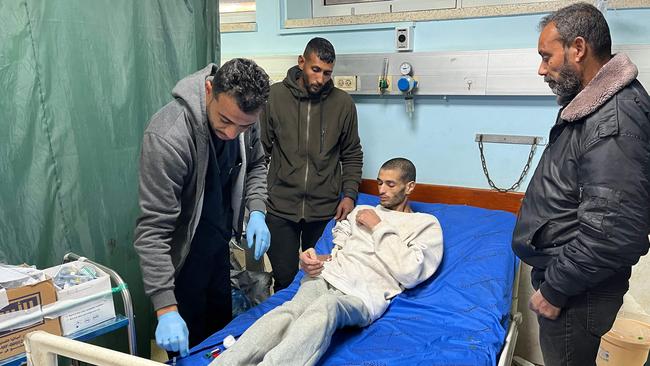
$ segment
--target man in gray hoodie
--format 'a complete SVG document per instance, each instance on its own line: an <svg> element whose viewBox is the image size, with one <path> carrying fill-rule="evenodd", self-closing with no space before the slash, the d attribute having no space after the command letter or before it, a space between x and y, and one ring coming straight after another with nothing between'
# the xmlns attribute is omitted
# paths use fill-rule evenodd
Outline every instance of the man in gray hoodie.
<svg viewBox="0 0 650 366"><path fill-rule="evenodd" d="M259 115L267 101L270 89L268 75L251 60L233 59L220 67L212 64L180 81L172 91L174 99L153 116L144 134L140 163L139 203L141 212L137 222L134 247L139 256L146 295L150 296L158 318L155 341L164 349L186 356L189 347L195 345L228 323L231 318L231 294L229 272L229 242L233 236L239 241L242 234L245 208L250 212L246 233L248 248L255 247L255 257L260 258L269 246L270 236L265 220L267 194L264 155L259 136Z"/></svg>

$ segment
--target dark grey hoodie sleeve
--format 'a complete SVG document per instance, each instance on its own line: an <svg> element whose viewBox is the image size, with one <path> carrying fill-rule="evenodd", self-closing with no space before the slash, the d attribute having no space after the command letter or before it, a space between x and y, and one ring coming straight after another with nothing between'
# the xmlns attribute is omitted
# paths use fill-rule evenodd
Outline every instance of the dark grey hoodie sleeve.
<svg viewBox="0 0 650 366"><path fill-rule="evenodd" d="M139 190L140 199L139 203L141 214L137 221L134 246L139 256L143 278L145 293L150 296L155 310L177 303L174 294L174 277L175 271L170 254L172 239L178 217L181 210L181 196L184 177L190 168L187 164L181 153L162 137L153 133L145 133L140 157Z"/></svg>
<svg viewBox="0 0 650 366"><path fill-rule="evenodd" d="M267 103L260 116L260 132L262 144L266 158L265 163L269 165L272 152L273 145L275 141L274 130L274 126L272 114L270 106L272 104Z"/></svg>
<svg viewBox="0 0 650 366"><path fill-rule="evenodd" d="M260 137L260 124L256 123L251 129L251 136L249 149L251 149L250 159L247 163L247 175L245 191L245 195L246 205L249 211L260 211L266 214L267 190L267 166L264 151Z"/></svg>

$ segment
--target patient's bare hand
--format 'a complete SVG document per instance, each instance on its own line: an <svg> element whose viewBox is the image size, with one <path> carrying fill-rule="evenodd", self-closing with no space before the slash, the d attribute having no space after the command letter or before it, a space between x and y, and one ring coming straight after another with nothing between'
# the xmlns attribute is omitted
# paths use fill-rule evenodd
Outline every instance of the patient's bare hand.
<svg viewBox="0 0 650 366"><path fill-rule="evenodd" d="M316 253L314 249L310 248L300 253L300 267L311 277L317 277L322 272L323 268L323 262Z"/></svg>
<svg viewBox="0 0 650 366"><path fill-rule="evenodd" d="M381 220L374 210L370 209L362 209L357 213L356 218L357 225L364 226L371 230L374 230L375 226L379 224Z"/></svg>

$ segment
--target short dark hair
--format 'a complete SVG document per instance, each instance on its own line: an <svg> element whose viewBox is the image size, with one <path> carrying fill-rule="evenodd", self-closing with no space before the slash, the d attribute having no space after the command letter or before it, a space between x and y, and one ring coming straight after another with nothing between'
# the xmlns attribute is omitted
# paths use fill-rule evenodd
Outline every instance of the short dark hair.
<svg viewBox="0 0 650 366"><path fill-rule="evenodd" d="M245 113L250 113L258 110L266 104L269 98L270 86L269 77L265 71L253 61L249 59L239 58L235 58L223 64L217 71L212 82L214 98L217 98L220 93L225 93L230 96L234 97L240 109Z"/></svg>
<svg viewBox="0 0 650 366"><path fill-rule="evenodd" d="M307 58L311 53L316 53L319 59L329 64L334 62L336 58L335 51L333 45L326 39L319 37L315 37L310 40L306 46L305 51L304 49L303 57Z"/></svg>
<svg viewBox="0 0 650 366"><path fill-rule="evenodd" d="M601 60L608 59L611 55L611 37L608 25L602 13L594 6L587 3L581 2L564 7L546 16L540 21L539 28L540 31L550 23L554 23L557 29L564 46L567 47L574 41L576 37L583 37L586 41L593 49L596 56Z"/></svg>
<svg viewBox="0 0 650 366"><path fill-rule="evenodd" d="M416 180L416 169L413 163L409 160L405 158L397 157L399 158L394 158L387 161L381 166L380 170L399 170L401 173L401 178L404 183L407 183Z"/></svg>

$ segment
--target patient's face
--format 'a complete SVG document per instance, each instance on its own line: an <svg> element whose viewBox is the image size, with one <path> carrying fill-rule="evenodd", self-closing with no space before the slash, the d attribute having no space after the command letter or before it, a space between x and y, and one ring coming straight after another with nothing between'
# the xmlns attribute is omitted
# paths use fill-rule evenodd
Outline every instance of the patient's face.
<svg viewBox="0 0 650 366"><path fill-rule="evenodd" d="M406 192L407 190L407 182L402 181L402 173L400 170L392 169L380 169L377 180L379 190L380 204L384 207L390 209L394 209L406 200L407 196Z"/></svg>

